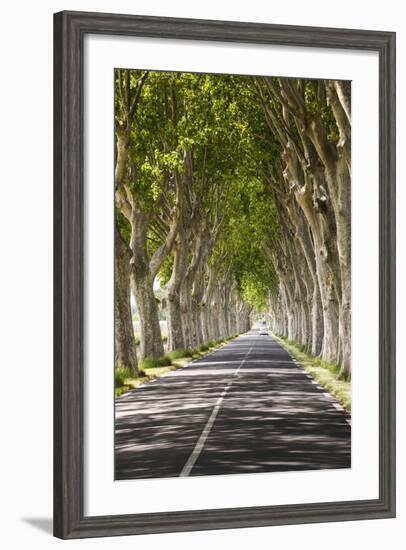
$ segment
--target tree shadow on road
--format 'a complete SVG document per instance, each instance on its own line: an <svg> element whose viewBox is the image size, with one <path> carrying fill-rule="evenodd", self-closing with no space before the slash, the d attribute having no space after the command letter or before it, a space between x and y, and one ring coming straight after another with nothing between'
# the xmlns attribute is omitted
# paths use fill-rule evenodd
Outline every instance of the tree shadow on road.
<svg viewBox="0 0 406 550"><path fill-rule="evenodd" d="M218 353L181 371L176 371L162 380L129 393L116 403L115 478L119 480L178 476L206 425L208 419L226 384L232 379L232 384L223 400L213 428L190 475L206 475L351 468L351 429L345 413L335 409L323 394L323 390L311 383L302 368L286 360L288 356L284 350L273 354L272 361L266 361L269 351L257 351L236 375L236 366L247 353L247 349L236 349L231 361L222 361Z"/></svg>

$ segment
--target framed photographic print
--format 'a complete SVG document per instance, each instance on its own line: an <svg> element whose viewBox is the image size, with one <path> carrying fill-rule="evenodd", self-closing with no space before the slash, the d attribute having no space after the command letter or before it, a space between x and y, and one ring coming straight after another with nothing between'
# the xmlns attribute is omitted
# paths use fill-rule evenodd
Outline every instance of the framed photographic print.
<svg viewBox="0 0 406 550"><path fill-rule="evenodd" d="M54 52L55 72L54 217L55 328L54 435L54 534L60 539L394 517L395 511L395 33L63 11L55 15Z"/></svg>

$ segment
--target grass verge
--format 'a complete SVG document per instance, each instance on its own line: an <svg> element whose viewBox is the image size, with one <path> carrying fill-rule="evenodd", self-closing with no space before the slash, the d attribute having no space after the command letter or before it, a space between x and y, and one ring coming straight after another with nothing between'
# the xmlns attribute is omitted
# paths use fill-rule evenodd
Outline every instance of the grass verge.
<svg viewBox="0 0 406 550"><path fill-rule="evenodd" d="M312 356L305 352L303 346L295 342L290 341L285 338L273 335L281 344L303 367L308 372L309 372L319 385L326 389L330 394L334 396L341 405L349 412L351 412L351 382L338 379L339 373L339 367L335 364L329 363L317 357Z"/></svg>
<svg viewBox="0 0 406 550"><path fill-rule="evenodd" d="M192 350L176 350L168 353L158 359L145 358L139 365L140 372L140 376L134 377L131 370L121 368L115 369L115 396L118 397L130 390L138 387L166 373L176 369L185 367L194 359L203 356L224 344L235 337L231 337L226 340L211 341L204 345Z"/></svg>

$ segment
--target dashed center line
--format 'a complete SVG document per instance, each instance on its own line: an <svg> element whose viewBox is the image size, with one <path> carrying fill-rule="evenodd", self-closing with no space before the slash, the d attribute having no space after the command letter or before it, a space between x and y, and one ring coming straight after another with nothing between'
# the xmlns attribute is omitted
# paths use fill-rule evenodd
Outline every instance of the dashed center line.
<svg viewBox="0 0 406 550"><path fill-rule="evenodd" d="M181 472L178 477L185 477L189 475L201 452L207 439L221 407L221 405L227 392L234 380L232 379L227 383L218 399L204 428L193 450ZM244 364L252 349L252 345L235 371L234 370L233 376L237 375Z"/></svg>

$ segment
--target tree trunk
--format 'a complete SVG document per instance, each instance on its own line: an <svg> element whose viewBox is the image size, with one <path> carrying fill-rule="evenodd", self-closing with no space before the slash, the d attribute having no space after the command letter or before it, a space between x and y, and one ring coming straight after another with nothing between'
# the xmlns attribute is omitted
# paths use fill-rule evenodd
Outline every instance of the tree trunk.
<svg viewBox="0 0 406 550"><path fill-rule="evenodd" d="M350 199L350 176L347 166L346 158L342 157L337 163L337 180L339 183L339 188L337 222L337 244L341 273L340 335L341 352L340 371L340 377L348 380L351 376L351 222Z"/></svg>
<svg viewBox="0 0 406 550"><path fill-rule="evenodd" d="M193 321L192 317L191 304L191 289L190 282L186 279L181 283L180 294L180 300L182 321L182 325L184 345L185 349L191 349L194 347L193 338Z"/></svg>
<svg viewBox="0 0 406 550"><path fill-rule="evenodd" d="M204 296L204 286L205 262L207 262L208 252L207 246L206 251L207 253L203 254L202 259L196 273L193 290L192 303L192 310L195 346L199 346L203 344L206 344L209 338L205 337L203 330L203 318L202 311Z"/></svg>
<svg viewBox="0 0 406 550"><path fill-rule="evenodd" d="M184 337L182 327L182 319L180 299L178 292L174 290L170 290L167 294L167 312L168 334L168 351L173 351L177 349L185 349Z"/></svg>
<svg viewBox="0 0 406 550"><path fill-rule="evenodd" d="M338 357L339 329L339 294L341 285L336 252L334 245L336 241L333 213L329 209L329 205L320 199L314 197L314 193L324 186L318 181L324 177L321 168L316 166L308 169L305 175L305 185L301 188L295 188L295 195L310 226L313 238L317 278L319 287L323 318L323 333L322 358L330 362L336 362ZM319 201L321 205L318 212L314 207L314 201ZM293 174L295 169L294 164L289 164Z"/></svg>
<svg viewBox="0 0 406 550"><path fill-rule="evenodd" d="M130 254L117 229L115 235L115 298L114 302L115 308L115 366L118 367L130 368L135 375L138 375L136 348L132 320L130 296Z"/></svg>
<svg viewBox="0 0 406 550"><path fill-rule="evenodd" d="M323 334L323 323L321 307L319 287L317 281L316 284L313 284L313 291L311 307L312 336L311 347L311 351L312 355L316 356L320 354L322 350Z"/></svg>
<svg viewBox="0 0 406 550"><path fill-rule="evenodd" d="M212 303L215 287L216 275L214 270L209 267L208 270L209 276L207 285L203 295L201 313L202 324L204 341L206 342L217 339L213 320Z"/></svg>
<svg viewBox="0 0 406 550"><path fill-rule="evenodd" d="M212 339L212 335L211 335L209 326L207 310L207 306L206 304L202 304L199 311L201 327L202 331L202 339L203 343L207 343L208 342Z"/></svg>
<svg viewBox="0 0 406 550"><path fill-rule="evenodd" d="M169 350L183 349L187 346L184 337L184 331L181 305L181 286L187 271L189 230L185 226L183 222L178 238L178 242L175 248L174 260L171 277L167 285L167 300L168 310L167 314L168 320L168 342Z"/></svg>
<svg viewBox="0 0 406 550"><path fill-rule="evenodd" d="M148 276L142 277L133 275L131 278L131 284L134 297L136 302L140 323L140 344L141 356L143 359L148 358L159 358L164 354L164 350L159 320L158 304L150 280Z"/></svg>
<svg viewBox="0 0 406 550"><path fill-rule="evenodd" d="M319 120L308 126L308 133L324 165L325 176L334 211L336 226L336 238L340 276L339 333L339 360L341 367L340 374L341 378L350 378L351 372L350 362L351 358L351 136L350 103L350 90L346 84L337 84L332 81L326 81L326 91L339 131L339 140L334 149L329 142L325 132L320 131L321 125Z"/></svg>
<svg viewBox="0 0 406 550"><path fill-rule="evenodd" d="M149 261L147 253L147 232L148 224L144 215L140 212L133 211L133 215L131 219L132 234L131 239L131 249L133 255L131 261L131 285L136 303L140 322L141 358L158 358L164 354L164 350L159 321L158 305L154 294L153 285L153 280L150 274L149 267Z"/></svg>

